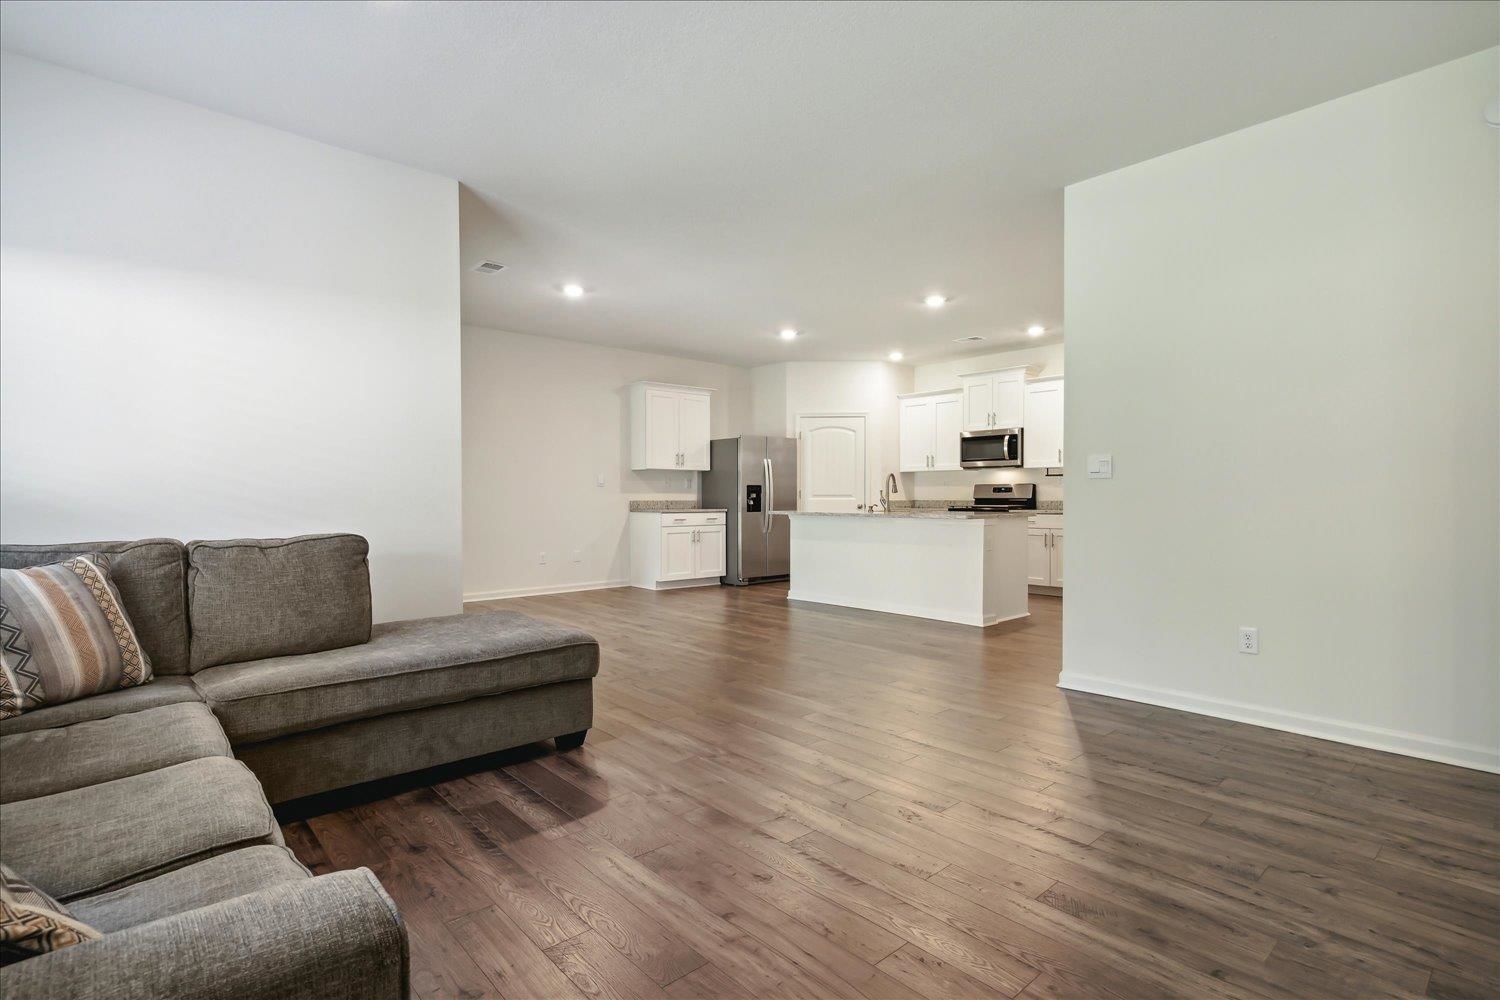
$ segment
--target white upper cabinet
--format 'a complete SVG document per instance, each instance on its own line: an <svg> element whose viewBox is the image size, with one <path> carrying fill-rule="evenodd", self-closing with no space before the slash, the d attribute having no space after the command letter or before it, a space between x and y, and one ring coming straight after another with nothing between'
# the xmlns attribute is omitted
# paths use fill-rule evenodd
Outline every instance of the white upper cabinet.
<svg viewBox="0 0 1500 1000"><path fill-rule="evenodd" d="M1026 385L1023 449L1024 466L1028 468L1061 467L1064 463L1064 383L1061 377L1033 380Z"/></svg>
<svg viewBox="0 0 1500 1000"><path fill-rule="evenodd" d="M959 470L959 446L963 401L960 393L941 392L904 396L898 399L900 410L899 431L901 472L911 472L949 470Z"/></svg>
<svg viewBox="0 0 1500 1000"><path fill-rule="evenodd" d="M963 417L963 430L984 430L993 426L993 379L989 374L961 376Z"/></svg>
<svg viewBox="0 0 1500 1000"><path fill-rule="evenodd" d="M710 468L709 452L710 432L710 396L705 392L684 392L680 397L679 444L684 459L681 467L693 470L706 471Z"/></svg>
<svg viewBox="0 0 1500 1000"><path fill-rule="evenodd" d="M963 422L963 404L961 394L949 394L933 397L934 423L933 470L960 470L960 440Z"/></svg>
<svg viewBox="0 0 1500 1000"><path fill-rule="evenodd" d="M641 382L630 385L631 433L631 470L664 470L707 471L709 467L710 415L711 390L699 388L647 382Z"/></svg>
<svg viewBox="0 0 1500 1000"><path fill-rule="evenodd" d="M1036 369L1027 366L970 374L961 376L963 430L968 431L1021 427L1024 422L1027 377Z"/></svg>

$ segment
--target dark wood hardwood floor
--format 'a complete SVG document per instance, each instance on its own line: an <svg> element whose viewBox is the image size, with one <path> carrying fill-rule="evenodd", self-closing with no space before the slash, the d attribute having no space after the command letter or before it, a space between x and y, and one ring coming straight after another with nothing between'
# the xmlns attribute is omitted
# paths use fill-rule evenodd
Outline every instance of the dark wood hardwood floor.
<svg viewBox="0 0 1500 1000"><path fill-rule="evenodd" d="M383 798L286 824L288 843L316 871L369 865L398 902L410 930L414 991L422 998L679 997L1492 997L1500 996L1500 777L1057 688L1062 601L1034 596L1030 621L982 629L785 602L783 585L658 593L625 589L507 601L504 607L591 630L604 648L594 729L583 749L561 754L539 745Z"/></svg>

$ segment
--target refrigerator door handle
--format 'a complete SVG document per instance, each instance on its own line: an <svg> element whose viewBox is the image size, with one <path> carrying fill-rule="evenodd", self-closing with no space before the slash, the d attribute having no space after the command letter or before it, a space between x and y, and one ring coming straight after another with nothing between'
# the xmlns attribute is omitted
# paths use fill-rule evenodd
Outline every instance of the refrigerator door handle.
<svg viewBox="0 0 1500 1000"><path fill-rule="evenodd" d="M763 531L769 535L771 525L772 509L774 505L774 474L771 459L768 457L763 459L765 474L765 488L766 496L763 505Z"/></svg>

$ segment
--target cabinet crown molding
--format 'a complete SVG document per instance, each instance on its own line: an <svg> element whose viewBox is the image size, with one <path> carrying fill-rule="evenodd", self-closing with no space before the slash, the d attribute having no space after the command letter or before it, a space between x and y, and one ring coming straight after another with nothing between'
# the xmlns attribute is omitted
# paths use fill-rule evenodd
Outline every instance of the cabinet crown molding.
<svg viewBox="0 0 1500 1000"><path fill-rule="evenodd" d="M665 389L675 391L684 391L708 394L712 394L715 390L710 388L693 386L649 380L638 380L628 384L632 387L645 387Z"/></svg>
<svg viewBox="0 0 1500 1000"><path fill-rule="evenodd" d="M984 376L1016 371L1024 372L1023 377L1027 379L1035 378L1042 369L1041 365L1033 364L1015 365L961 373L958 377L962 379Z"/></svg>
<svg viewBox="0 0 1500 1000"><path fill-rule="evenodd" d="M959 395L962 391L960 387L955 386L950 388L927 390L916 392L901 393L896 396L899 399L923 398L933 396Z"/></svg>

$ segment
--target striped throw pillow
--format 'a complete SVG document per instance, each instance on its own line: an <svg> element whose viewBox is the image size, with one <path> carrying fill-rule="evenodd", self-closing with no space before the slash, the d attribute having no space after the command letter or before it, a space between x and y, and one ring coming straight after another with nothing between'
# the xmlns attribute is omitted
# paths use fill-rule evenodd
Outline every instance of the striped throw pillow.
<svg viewBox="0 0 1500 1000"><path fill-rule="evenodd" d="M50 565L20 569L0 569L0 719L12 717L33 709L145 683L152 679L151 667L109 576L108 559L101 555L87 555Z"/></svg>
<svg viewBox="0 0 1500 1000"><path fill-rule="evenodd" d="M4 865L0 865L0 966L76 944L98 939L102 936L98 930L73 918L63 906Z"/></svg>

